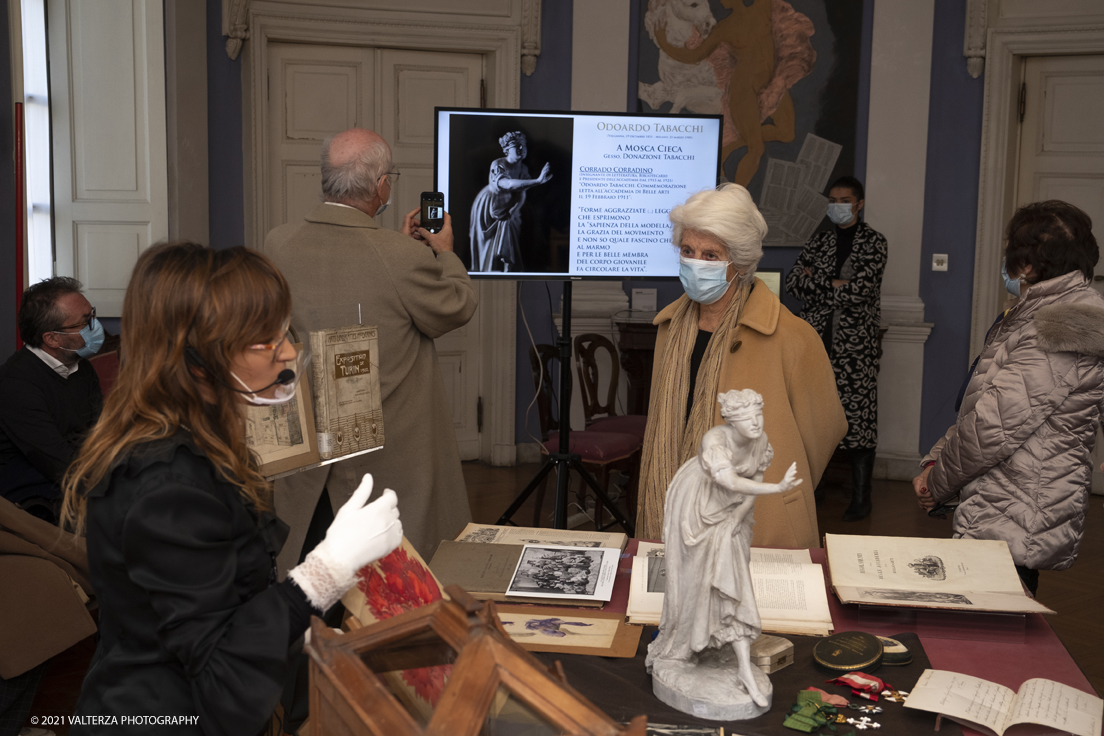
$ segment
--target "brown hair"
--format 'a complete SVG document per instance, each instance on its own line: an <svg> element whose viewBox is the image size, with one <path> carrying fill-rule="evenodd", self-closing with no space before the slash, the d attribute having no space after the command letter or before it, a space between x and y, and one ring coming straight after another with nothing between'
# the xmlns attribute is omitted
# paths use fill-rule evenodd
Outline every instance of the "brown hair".
<svg viewBox="0 0 1104 736"><path fill-rule="evenodd" d="M1006 232L1006 267L1009 275L1020 276L1026 266L1032 266L1032 275L1023 279L1032 285L1078 270L1091 282L1099 256L1098 244L1092 232L1092 219L1078 207L1060 200L1048 200L1024 205L1017 210L1009 222Z"/></svg>
<svg viewBox="0 0 1104 736"><path fill-rule="evenodd" d="M228 387L231 361L251 344L266 341L279 332L291 311L289 284L263 254L240 247L217 251L191 242L154 245L140 256L130 279L123 306L119 375L101 415L63 481L64 497L61 515L65 526L82 533L87 509L86 493L109 474L114 463L138 444L172 436L183 426L190 430L193 439L227 481L239 487L243 497L257 509L270 509L271 487L260 473L258 463L246 444L242 398Z"/></svg>

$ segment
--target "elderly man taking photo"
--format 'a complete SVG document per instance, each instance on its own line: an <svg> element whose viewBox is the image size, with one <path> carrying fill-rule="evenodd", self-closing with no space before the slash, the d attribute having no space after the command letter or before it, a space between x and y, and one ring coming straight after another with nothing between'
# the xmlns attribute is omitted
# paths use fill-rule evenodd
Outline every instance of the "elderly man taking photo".
<svg viewBox="0 0 1104 736"><path fill-rule="evenodd" d="M54 277L35 284L23 292L17 326L25 346L0 366L0 495L39 517L56 523L56 506L60 501L60 482L85 435L101 414L103 398L97 374L87 359L96 354L104 342L104 332L89 301L82 295L80 282L70 277Z"/></svg>
<svg viewBox="0 0 1104 736"><path fill-rule="evenodd" d="M324 489L329 491L329 508L339 509L369 471L378 487L398 488L405 532L414 547L428 559L441 539L453 538L471 518L451 412L432 339L467 324L477 307L476 291L460 259L453 252L451 217L446 213L444 228L437 234L420 227L415 210L406 216L401 232L383 230L374 219L390 204L395 179L390 148L377 133L354 127L323 142L321 156L323 202L299 222L278 227L268 234L263 248L286 276L293 295L293 324L305 340L305 330L339 327L330 315L361 312L363 324L378 326L381 390L386 440L382 450L277 481L275 492L277 512L293 529L279 561L282 571L293 565L311 542L306 531L326 521Z"/></svg>

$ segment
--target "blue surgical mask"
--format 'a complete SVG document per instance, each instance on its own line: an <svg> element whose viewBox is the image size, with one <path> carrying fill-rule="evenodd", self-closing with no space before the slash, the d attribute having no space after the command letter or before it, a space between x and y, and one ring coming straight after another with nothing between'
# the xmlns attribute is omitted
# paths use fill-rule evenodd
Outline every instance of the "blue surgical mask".
<svg viewBox="0 0 1104 736"><path fill-rule="evenodd" d="M827 216L834 224L842 226L850 222L854 216L851 203L830 203L828 206Z"/></svg>
<svg viewBox="0 0 1104 736"><path fill-rule="evenodd" d="M1005 283L1006 289L1010 294L1016 297L1020 297L1020 289L1021 285L1019 279L1014 279L1009 276L1006 265L1006 261L1002 260L1001 273Z"/></svg>
<svg viewBox="0 0 1104 736"><path fill-rule="evenodd" d="M707 261L680 257L680 268L679 277L686 293L690 299L700 304L711 304L721 299L730 286L727 277L728 261Z"/></svg>
<svg viewBox="0 0 1104 736"><path fill-rule="evenodd" d="M90 358L98 352L104 343L105 334L101 324L94 316L88 324L77 333L83 338L85 344L82 348L74 350L62 347L60 349L75 353L82 358ZM68 333L60 332L56 334L74 334Z"/></svg>

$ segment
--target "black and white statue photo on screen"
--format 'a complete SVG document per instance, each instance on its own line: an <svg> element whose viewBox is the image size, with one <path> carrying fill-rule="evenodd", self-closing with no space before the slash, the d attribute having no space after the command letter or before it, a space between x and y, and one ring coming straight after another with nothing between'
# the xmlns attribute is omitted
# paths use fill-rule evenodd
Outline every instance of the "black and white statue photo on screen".
<svg viewBox="0 0 1104 736"><path fill-rule="evenodd" d="M526 138L520 131L511 131L498 140L506 157L497 159L491 163L487 184L476 197L471 210L470 236L473 252L473 270L509 272L522 270L522 260L520 248L521 210L528 189L547 183L552 177L550 164L546 162L537 178L530 178L529 170L524 161L527 155Z"/></svg>
<svg viewBox="0 0 1104 736"><path fill-rule="evenodd" d="M554 274L567 272L569 257L573 120L565 117L547 118L523 115L478 115L452 114L450 122L448 209L452 216L456 251L471 273L507 273Z"/></svg>

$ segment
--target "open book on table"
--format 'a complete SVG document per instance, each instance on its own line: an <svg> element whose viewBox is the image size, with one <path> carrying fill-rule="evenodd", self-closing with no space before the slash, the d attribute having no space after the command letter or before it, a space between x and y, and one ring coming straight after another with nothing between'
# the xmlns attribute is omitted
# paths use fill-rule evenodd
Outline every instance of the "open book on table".
<svg viewBox="0 0 1104 736"><path fill-rule="evenodd" d="M1039 678L1025 681L1016 692L1004 686L975 677L953 672L927 669L921 676L904 703L905 707L938 713L983 732L1002 736L1016 725L1037 724L1080 736L1100 736L1104 714L1104 700L1055 681Z"/></svg>
<svg viewBox="0 0 1104 736"><path fill-rule="evenodd" d="M1028 596L1024 591L1006 542L990 540L918 538L826 534L824 538L831 585L842 602L870 605L1014 613L1054 613L1049 609Z"/></svg>
<svg viewBox="0 0 1104 736"><path fill-rule="evenodd" d="M808 550L752 548L750 554L750 570L763 629L766 633L827 636L833 628L821 566L812 562ZM634 560L627 614L630 623L659 624L666 578L666 567L661 544L641 542Z"/></svg>
<svg viewBox="0 0 1104 736"><path fill-rule="evenodd" d="M527 527L491 525L472 523L468 523L454 541L463 542L522 545L531 544L550 546L565 546L615 548L623 551L628 541L627 534L618 532L583 531Z"/></svg>

